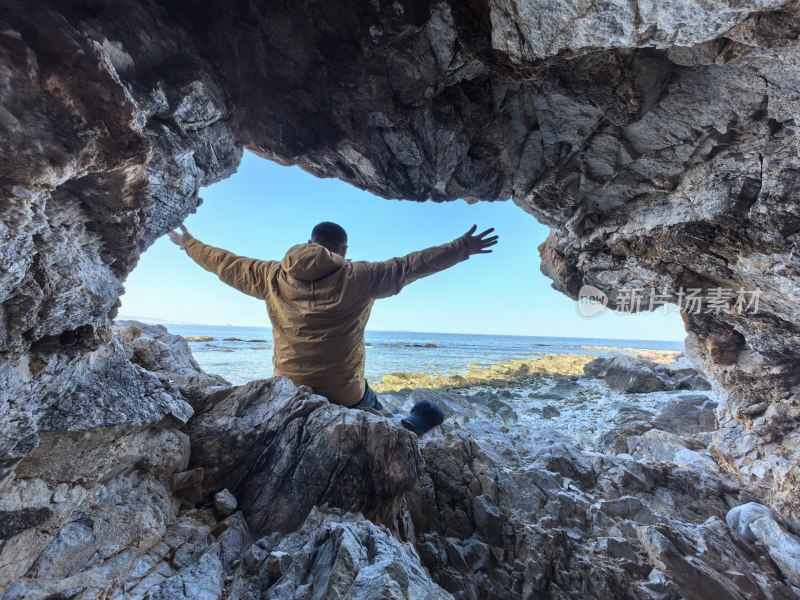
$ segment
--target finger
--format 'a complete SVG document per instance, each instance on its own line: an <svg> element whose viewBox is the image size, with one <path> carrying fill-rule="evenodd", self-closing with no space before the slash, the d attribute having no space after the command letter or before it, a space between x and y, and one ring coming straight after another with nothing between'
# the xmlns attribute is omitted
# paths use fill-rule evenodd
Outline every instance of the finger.
<svg viewBox="0 0 800 600"><path fill-rule="evenodd" d="M188 231L184 225L182 224L181 223L180 228L181 230L184 235L190 235Z"/></svg>
<svg viewBox="0 0 800 600"><path fill-rule="evenodd" d="M500 237L496 235L488 238L486 238L481 240L481 242L494 241L498 240L499 238Z"/></svg>
<svg viewBox="0 0 800 600"><path fill-rule="evenodd" d="M476 253L484 254L488 254L494 252L491 250L480 250Z"/></svg>
<svg viewBox="0 0 800 600"><path fill-rule="evenodd" d="M476 236L479 237L483 237L493 232L494 230L494 228L490 228L481 233Z"/></svg>
<svg viewBox="0 0 800 600"><path fill-rule="evenodd" d="M477 225L473 225L464 235L465 237L470 236L472 236L477 229Z"/></svg>
<svg viewBox="0 0 800 600"><path fill-rule="evenodd" d="M497 240L493 240L495 241L485 241L481 242L480 246L483 248L492 246L496 244L497 244Z"/></svg>

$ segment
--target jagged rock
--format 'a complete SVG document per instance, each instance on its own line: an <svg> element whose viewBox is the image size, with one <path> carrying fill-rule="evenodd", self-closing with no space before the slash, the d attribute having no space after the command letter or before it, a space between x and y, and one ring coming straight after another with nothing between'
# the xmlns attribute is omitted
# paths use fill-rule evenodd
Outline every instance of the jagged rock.
<svg viewBox="0 0 800 600"><path fill-rule="evenodd" d="M800 539L789 533L774 519L770 515L753 520L749 524L749 528L754 537L765 546L770 556L794 587L800 587Z"/></svg>
<svg viewBox="0 0 800 600"><path fill-rule="evenodd" d="M0 459L0 482L11 473L16 463L40 444L42 435L57 436L61 433L116 429L121 436L129 431L171 418L177 423L186 421L192 413L192 409L177 391L164 386L156 376L129 362L121 345L114 337L91 352L70 357L52 353L26 356L17 367L17 375L25 379L31 377L29 368L49 377L47 387L34 387L25 402L14 402L0 421L0 447L4 458ZM64 463L66 456L51 456L52 461ZM108 458L97 456L98 460L112 460L111 454Z"/></svg>
<svg viewBox="0 0 800 600"><path fill-rule="evenodd" d="M718 559L726 556L714 556L707 562L699 561L696 556L691 555L693 548L692 540L684 537L672 538L652 527L644 527L639 530L639 538L642 548L654 566L663 574L668 574L675 578L671 586L666 582L665 591L680 590L681 596L694 600L716 597L725 598L749 597L752 593L755 597L764 597L764 593L760 588L758 579L749 580ZM701 533L719 533L719 520L701 526ZM787 597L790 592L786 590L781 597ZM713 568L714 562L720 570Z"/></svg>
<svg viewBox="0 0 800 600"><path fill-rule="evenodd" d="M406 495L419 555L437 582L457 598L559 597L567 590L579 589L584 598L642 598L660 594L699 599L710 590L724 591L724 597L792 598L792 593L762 551L736 545L720 517L729 509L720 497L737 491L725 477L709 470L705 474L662 463L649 467L627 459L582 453L554 433L547 439L530 441L533 464L519 452L512 456L488 452L481 447L487 441L456 430L443 430L440 434L421 441L425 467L420 486Z"/></svg>
<svg viewBox="0 0 800 600"><path fill-rule="evenodd" d="M176 511L168 489L172 473L187 466L189 442L176 428L192 414L192 409L176 391L165 388L155 376L128 362L119 343L115 339L73 362L72 367L61 375L55 374L42 413L30 413L29 434L33 446L18 463L8 462L14 469L0 488L0 511L5 511L5 542L0 549L0 587L25 574L38 561L35 571L44 582L52 577L67 578L85 567L89 559L111 578L123 557L104 563L138 537L152 535L165 527ZM13 445L20 432L2 441ZM81 553L69 549L72 543L82 546ZM53 358L48 368L57 368L60 360ZM22 410L36 410L35 404Z"/></svg>
<svg viewBox="0 0 800 600"><path fill-rule="evenodd" d="M557 400L562 401L574 397L581 389L580 383L566 379L557 381L552 387L543 392L535 392L533 396L545 400ZM590 363L583 368L585 369L593 363Z"/></svg>
<svg viewBox="0 0 800 600"><path fill-rule="evenodd" d="M628 450L631 455L640 460L653 460L675 464L682 467L687 467L699 470L707 469L718 470L718 465L707 452L702 452L688 448L686 442L679 436L668 432L655 429L651 429L638 436L631 436L627 438Z"/></svg>
<svg viewBox="0 0 800 600"><path fill-rule="evenodd" d="M226 487L235 495L252 531L257 534L294 531L314 507L324 504L352 511L360 511L378 521L392 519L399 496L415 485L420 469L420 458L415 436L397 423L361 410L354 410L332 404L322 397L312 394L308 388L297 388L286 378L256 381L230 391L192 419L186 430L192 441L191 466L203 468L205 494L213 494Z"/></svg>
<svg viewBox="0 0 800 600"><path fill-rule="evenodd" d="M220 600L223 596L224 585L223 578L223 566L219 557L219 546L215 545L203 553L199 560L148 591L147 599L158 600Z"/></svg>
<svg viewBox="0 0 800 600"><path fill-rule="evenodd" d="M708 448L711 432L716 429L716 421L715 410L718 404L706 395L679 395L661 402L663 407L658 414L627 402L616 403L611 417L615 425L600 436L597 445L599 450L614 454L627 453L630 448L635 448L635 456L642 458L664 459L674 463L682 463L675 456L675 451L683 456L683 448L692 451ZM653 429L676 435L664 437L661 433L656 432L647 437L642 437ZM665 446L670 446L673 450L665 451Z"/></svg>
<svg viewBox="0 0 800 600"><path fill-rule="evenodd" d="M235 600L254 597L277 599L286 598L351 598L355 600L370 600L377 598L413 600L419 598L434 600L445 600L453 597L431 581L430 576L420 564L416 552L411 544L401 542L387 531L359 515L314 509L298 530L282 539L261 563L256 574L249 577L236 576L226 597Z"/></svg>
<svg viewBox="0 0 800 600"><path fill-rule="evenodd" d="M599 437L597 446L599 450L613 454L623 453L628 451L627 441L629 437L639 435L653 428L654 413L629 403L619 403L614 406L615 411L612 417L614 426Z"/></svg>
<svg viewBox="0 0 800 600"><path fill-rule="evenodd" d="M668 381L670 388L684 390L711 390L711 386L705 378L695 369L691 367L677 366L674 364L670 365L655 365L656 371Z"/></svg>
<svg viewBox="0 0 800 600"><path fill-rule="evenodd" d="M187 504L191 506L200 502L203 496L202 491L202 487L204 472L202 468L196 468L189 471L184 471L179 473L175 473L172 478L172 492L176 494Z"/></svg>
<svg viewBox="0 0 800 600"><path fill-rule="evenodd" d="M645 525L655 523L656 520L652 512L637 498L630 496L623 496L614 500L601 501L599 507L600 511L611 517L620 518L631 522Z"/></svg>
<svg viewBox="0 0 800 600"><path fill-rule="evenodd" d="M0 586L18 590L9 597L46 597L76 589L90 596L108 588L110 584L128 576L142 553L157 544L177 515L177 506L164 484L142 473L124 474L84 490L80 485L68 486L66 500L54 501L52 518L42 521L9 540L3 549L5 566ZM73 501L66 514L57 504Z"/></svg>
<svg viewBox="0 0 800 600"><path fill-rule="evenodd" d="M590 378L604 378L611 388L624 393L641 393L659 391L671 389L694 390L710 390L711 386L695 369L684 365L685 361L671 365L658 364L644 359L621 355L613 355L598 358L584 366L584 374Z"/></svg>
<svg viewBox="0 0 800 600"><path fill-rule="evenodd" d="M191 354L191 350L185 340L179 336L170 334L164 326L146 324L135 321L117 321L112 329L119 339L127 357L130 361L155 374L164 381L174 384L191 403L196 404L210 393L232 385L219 376L206 374L199 366Z"/></svg>
<svg viewBox="0 0 800 600"><path fill-rule="evenodd" d="M134 569L122 583L118 584L115 591L125 593L124 597L130 600L180 598L190 599L197 598L213 599L223 598L227 578L238 566L245 551L252 543L252 539L240 514L234 515L212 529L213 521L207 514L191 512L179 518L175 525L168 530L161 542L141 558Z"/></svg>

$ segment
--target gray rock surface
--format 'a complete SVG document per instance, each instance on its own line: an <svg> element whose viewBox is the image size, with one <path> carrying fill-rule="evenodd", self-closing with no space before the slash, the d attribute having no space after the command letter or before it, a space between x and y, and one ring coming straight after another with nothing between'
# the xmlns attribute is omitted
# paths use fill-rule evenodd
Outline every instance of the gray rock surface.
<svg viewBox="0 0 800 600"><path fill-rule="evenodd" d="M664 390L669 388L669 384L657 372L654 365L648 361L624 356L618 356L610 359L605 367L605 380L609 387L617 391L625 393L644 393Z"/></svg>
<svg viewBox="0 0 800 600"><path fill-rule="evenodd" d="M678 396L675 401L666 406L652 421L654 428L682 435L713 431L717 429L716 416L717 402L705 395L695 394Z"/></svg>
<svg viewBox="0 0 800 600"><path fill-rule="evenodd" d="M28 406L36 436L29 451L16 463L0 489L0 526L3 542L0 546L0 589L7 587L20 597L44 597L81 589L87 598L108 588L111 582L133 577L145 551L170 534L184 500L185 491L174 484L189 464L190 440L179 428L194 412L169 379L144 369L128 360L124 344L114 335L91 352L73 357L67 369L56 356L43 369L55 369L43 410L37 415L35 406ZM174 350L179 357L180 344Z"/></svg>
<svg viewBox="0 0 800 600"><path fill-rule="evenodd" d="M627 440L629 454L639 460L651 460L669 463L699 471L706 469L718 470L717 464L708 452L696 450L688 447L686 442L679 435L656 429L652 429L637 436L630 436Z"/></svg>
<svg viewBox="0 0 800 600"><path fill-rule="evenodd" d="M163 381L175 385L192 404L202 402L209 394L224 388L230 387L230 383L218 376L204 373L192 356L188 343L179 336L171 334L162 325L148 325L135 321L116 321L112 329L121 343L126 355L131 362L155 374Z"/></svg>
<svg viewBox="0 0 800 600"><path fill-rule="evenodd" d="M738 484L713 470L688 469L672 463L640 463L629 458L582 452L555 433L517 445L517 454L500 455L487 447L494 441L475 437L460 429L443 427L441 433L421 441L425 468L419 487L406 496L420 557L435 581L457 598L562 597L572 595L595 598L638 598L663 597L708 598L711 591L725 597L792 598L792 594L763 551L736 544L723 520L728 508L723 498L739 494Z"/></svg>
<svg viewBox="0 0 800 600"><path fill-rule="evenodd" d="M401 542L387 530L358 515L313 509L301 527L275 544L268 539L259 542L263 559L253 567L256 572L248 576L240 572L236 576L226 597L234 600L258 597L273 599L294 598L351 598L355 600L371 600L377 598L412 600L423 598L434 600L448 600L453 597L431 581L430 575L420 564L419 558L412 544Z"/></svg>
<svg viewBox="0 0 800 600"><path fill-rule="evenodd" d="M148 598L350 597L355 598L502 598L583 596L602 598L700 597L711 592L734 597L789 598L791 593L761 547L738 545L722 521L731 503L741 503L748 493L716 468L688 465L675 454L662 453L656 462L583 451L555 431L531 435L524 420L511 418L513 394L502 400L488 389L472 395L422 389L381 397L389 409L399 411L421 398L439 401L451 418L420 440L388 418L332 405L281 377L212 393L184 427L189 442L173 416L156 426L107 433L104 438L54 436L51 447L43 443L17 466L17 478L0 498L0 525L10 537L2 551L29 558L4 576L7 598L62 596ZM157 353L165 362L153 365L163 383L193 364L176 362L182 343L175 350ZM235 491L243 510L218 521L234 504L219 509L223 486ZM656 422L659 415L622 405L619 414ZM661 432L673 445L689 452L678 435ZM74 466L56 456L74 457L77 450L82 459ZM139 336L148 339L159 332L156 328ZM46 481L61 479L55 490Z"/></svg>
<svg viewBox="0 0 800 600"><path fill-rule="evenodd" d="M332 404L303 387L298 388L288 379L280 377L251 383L231 390L193 418L186 429L191 441L191 467L203 467L205 494L213 494L227 487L235 496L251 530L258 535L276 532L288 533L299 527L313 508L324 504L350 511L359 511L376 521L391 522L402 493L415 486L421 467L416 436L395 422L363 410L354 410Z"/></svg>
<svg viewBox="0 0 800 600"><path fill-rule="evenodd" d="M775 520L775 515L768 507L754 502L750 502L733 508L726 514L726 521L729 527L750 542L754 542L758 539L750 528L750 524L759 519L766 518Z"/></svg>
<svg viewBox="0 0 800 600"><path fill-rule="evenodd" d="M236 499L227 489L224 489L214 495L214 506L220 515L224 517L228 516L236 510L238 503Z"/></svg>
<svg viewBox="0 0 800 600"><path fill-rule="evenodd" d="M552 229L540 248L542 269L558 289L574 299L583 284L595 285L618 306L626 288L677 295L695 289L704 309L684 312L688 353L722 398L710 456L784 514L793 528L800 526L797 376L800 360L798 216L800 12L795 1L617 3L525 3L514 0L368 3L213 3L197 0L122 2L4 0L0 17L0 370L0 501L4 505L1 583L15 594L76 596L121 580L143 552L132 540L158 541L175 522L181 502L170 496L171 474L185 469L185 440L178 428L192 410L168 377L152 375L133 363L110 329L124 280L148 245L198 208L200 187L234 173L245 145L264 157L348 182L383 196L416 199L511 200ZM602 494L631 495L640 476L670 519L688 518L684 503L713 520L701 525L674 523L666 531L643 524L634 538L621 522L596 534L624 556L623 538L648 563L601 563L592 571L588 550L572 552L576 536L587 537L585 502L601 460L556 442L537 459L557 482L546 502L563 526L551 535L549 523L516 529L511 563L471 536L474 497L487 518L508 504L477 480L469 436L493 440L477 461L493 463L538 456L501 436L514 418L508 409L502 425L484 420L479 407L461 431L447 432L454 455L474 465L474 470L430 458L435 468L420 484L451 500L432 516L413 511L429 539L420 554L426 564L444 565L437 576L448 588L523 595L674 596L718 596L781 597L773 570L756 551L738 550L718 527L722 475L673 466L666 480L627 458L602 459L625 483ZM721 290L762 290L759 309L708 307ZM542 487L502 488L531 514ZM197 574L219 572L212 543ZM696 488L715 511L697 506L680 485ZM188 397L204 415L214 395ZM550 474L519 472L550 489ZM151 540L137 524L114 534L116 523L146 523ZM548 557L533 556L520 545L523 539ZM186 571L179 587L190 590L192 578ZM363 420L357 432L379 427Z"/></svg>
<svg viewBox="0 0 800 600"><path fill-rule="evenodd" d="M796 536L789 533L774 519L769 516L753 520L749 525L750 530L759 542L766 548L769 554L792 585L800 588L800 539Z"/></svg>

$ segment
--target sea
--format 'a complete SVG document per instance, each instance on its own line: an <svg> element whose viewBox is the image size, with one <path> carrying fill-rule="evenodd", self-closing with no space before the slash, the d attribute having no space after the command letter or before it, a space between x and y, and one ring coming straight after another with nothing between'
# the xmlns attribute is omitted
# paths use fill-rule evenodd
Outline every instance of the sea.
<svg viewBox="0 0 800 600"><path fill-rule="evenodd" d="M366 378L376 383L385 374L403 372L420 372L465 373L469 366L484 367L516 359L532 359L548 354L564 354L598 355L604 352L603 348L629 348L683 351L684 342L640 340L464 334L393 331L367 331L365 335L366 347ZM255 379L270 377L272 373L273 341L271 329L262 327L218 326L163 324L171 333L187 337L208 336L212 340L188 342L196 359L205 372L219 375L235 385L239 385Z"/></svg>

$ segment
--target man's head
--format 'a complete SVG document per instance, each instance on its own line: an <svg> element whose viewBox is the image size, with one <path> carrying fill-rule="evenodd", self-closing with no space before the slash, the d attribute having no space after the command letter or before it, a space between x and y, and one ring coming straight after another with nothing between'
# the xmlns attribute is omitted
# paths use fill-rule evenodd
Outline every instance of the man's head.
<svg viewBox="0 0 800 600"><path fill-rule="evenodd" d="M313 228L309 242L321 245L330 251L345 257L347 249L347 235L344 229L337 224L330 222L321 222Z"/></svg>

